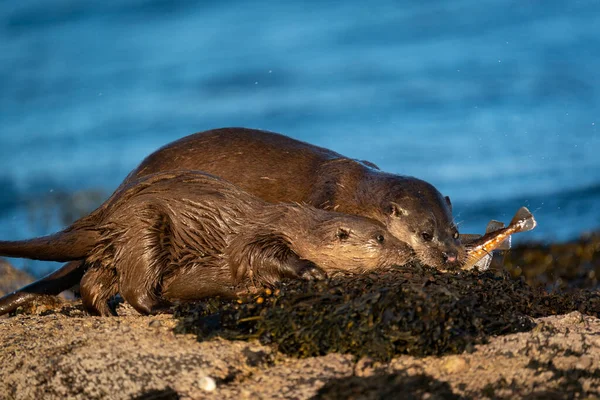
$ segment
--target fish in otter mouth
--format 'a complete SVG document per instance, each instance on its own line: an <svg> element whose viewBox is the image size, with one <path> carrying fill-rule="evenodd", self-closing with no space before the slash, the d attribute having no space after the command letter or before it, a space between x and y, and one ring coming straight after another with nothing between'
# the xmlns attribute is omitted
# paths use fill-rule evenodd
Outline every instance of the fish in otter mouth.
<svg viewBox="0 0 600 400"><path fill-rule="evenodd" d="M531 231L538 225L532 213L525 207L521 207L510 222L508 226L504 227L504 223L493 220L488 224L485 235L481 236L473 235L462 235L461 238L465 243L466 253L466 257L461 269L467 269L477 268L481 271L488 269L492 259L492 252L495 250L506 250L510 249L511 243L511 235L521 232Z"/></svg>

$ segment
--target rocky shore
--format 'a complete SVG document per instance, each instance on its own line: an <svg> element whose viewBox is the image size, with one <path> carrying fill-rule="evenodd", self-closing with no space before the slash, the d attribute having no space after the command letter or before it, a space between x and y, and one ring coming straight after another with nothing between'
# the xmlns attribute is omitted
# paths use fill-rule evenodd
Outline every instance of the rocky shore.
<svg viewBox="0 0 600 400"><path fill-rule="evenodd" d="M571 244L574 256L568 259L577 273L562 267L565 257L553 252L557 247L536 245L515 249L505 260L509 273L461 274L442 274L420 266L394 271L387 277L334 278L327 286L301 283L286 284L281 290L234 302L211 301L178 308L174 315L140 316L124 303L118 306L119 317L105 318L87 316L77 301L62 301L61 305L34 307L9 318L0 318L0 398L15 399L43 398L48 399L197 399L270 398L375 399L410 398L418 399L491 398L600 398L600 299L594 282L599 264L598 237L588 237ZM539 268L541 250L546 252L545 277L528 275L532 264ZM549 285L553 273L561 284ZM567 249L559 246L562 255Z"/></svg>
<svg viewBox="0 0 600 400"><path fill-rule="evenodd" d="M394 398L401 392L405 398L592 398L600 393L600 319L575 312L564 315L535 319L536 326L532 331L494 337L486 344L476 345L470 352L441 356L416 357L400 355L387 362L378 362L366 357L360 358L337 353L301 359L280 354L274 348L254 342L233 341L217 338L199 343L194 335L179 335L172 332L178 321L167 315L145 317L133 315L111 318L90 317L83 314L77 306L67 306L60 312L42 316L24 315L0 320L0 361L3 367L0 373L0 392L3 398L14 399L46 398L113 399L145 398L149 399L324 398L352 398L359 399Z"/></svg>

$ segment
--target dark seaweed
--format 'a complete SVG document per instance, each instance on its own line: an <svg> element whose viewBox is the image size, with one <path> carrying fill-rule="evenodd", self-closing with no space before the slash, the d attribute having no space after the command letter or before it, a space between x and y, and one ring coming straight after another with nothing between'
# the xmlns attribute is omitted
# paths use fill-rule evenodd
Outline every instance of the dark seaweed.
<svg viewBox="0 0 600 400"><path fill-rule="evenodd" d="M272 295L268 291L234 301L210 300L177 308L175 314L180 321L175 331L196 333L200 341L216 336L232 339L258 338L263 344L273 344L283 353L299 357L319 356L332 352L349 353L360 357L368 356L378 360L388 360L399 353L419 356L448 354L471 350L475 344L485 342L488 335L497 335L530 330L535 325L531 318L577 311L600 317L600 295L595 292L581 290L565 293L549 293L539 288L532 288L522 279L515 279L505 272L475 272L443 273L431 268L419 265L408 265L364 275L339 275L322 282L293 281L282 283Z"/></svg>
<svg viewBox="0 0 600 400"><path fill-rule="evenodd" d="M511 251L506 253L503 265L496 262L496 268L509 271L513 277L523 277L528 284L535 287L542 287L548 290L591 289L599 288L600 270L600 232L582 236L579 240L565 243L535 244L537 243L524 244L514 247Z"/></svg>

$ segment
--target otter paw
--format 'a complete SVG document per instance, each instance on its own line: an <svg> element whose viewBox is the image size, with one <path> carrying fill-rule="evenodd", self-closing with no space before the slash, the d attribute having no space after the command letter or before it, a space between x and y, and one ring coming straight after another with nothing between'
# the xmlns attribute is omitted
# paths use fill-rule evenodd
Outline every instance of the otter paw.
<svg viewBox="0 0 600 400"><path fill-rule="evenodd" d="M313 263L304 267L299 273L300 278L307 280L323 280L327 278L327 273Z"/></svg>

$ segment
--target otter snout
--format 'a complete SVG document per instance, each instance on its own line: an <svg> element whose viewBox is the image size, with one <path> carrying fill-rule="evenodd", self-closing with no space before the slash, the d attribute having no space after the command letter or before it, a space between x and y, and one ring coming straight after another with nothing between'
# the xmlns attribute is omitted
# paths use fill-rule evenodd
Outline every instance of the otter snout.
<svg viewBox="0 0 600 400"><path fill-rule="evenodd" d="M442 253L442 256L445 264L449 266L458 266L459 263L458 258L458 252L453 250L451 251L447 251Z"/></svg>
<svg viewBox="0 0 600 400"><path fill-rule="evenodd" d="M455 252L445 252L443 253L444 261L447 263L453 263L457 261L457 253Z"/></svg>
<svg viewBox="0 0 600 400"><path fill-rule="evenodd" d="M458 243L447 243L445 247L441 249L442 262L444 267L449 269L453 269L462 268L463 263L465 258L466 252L462 244Z"/></svg>

